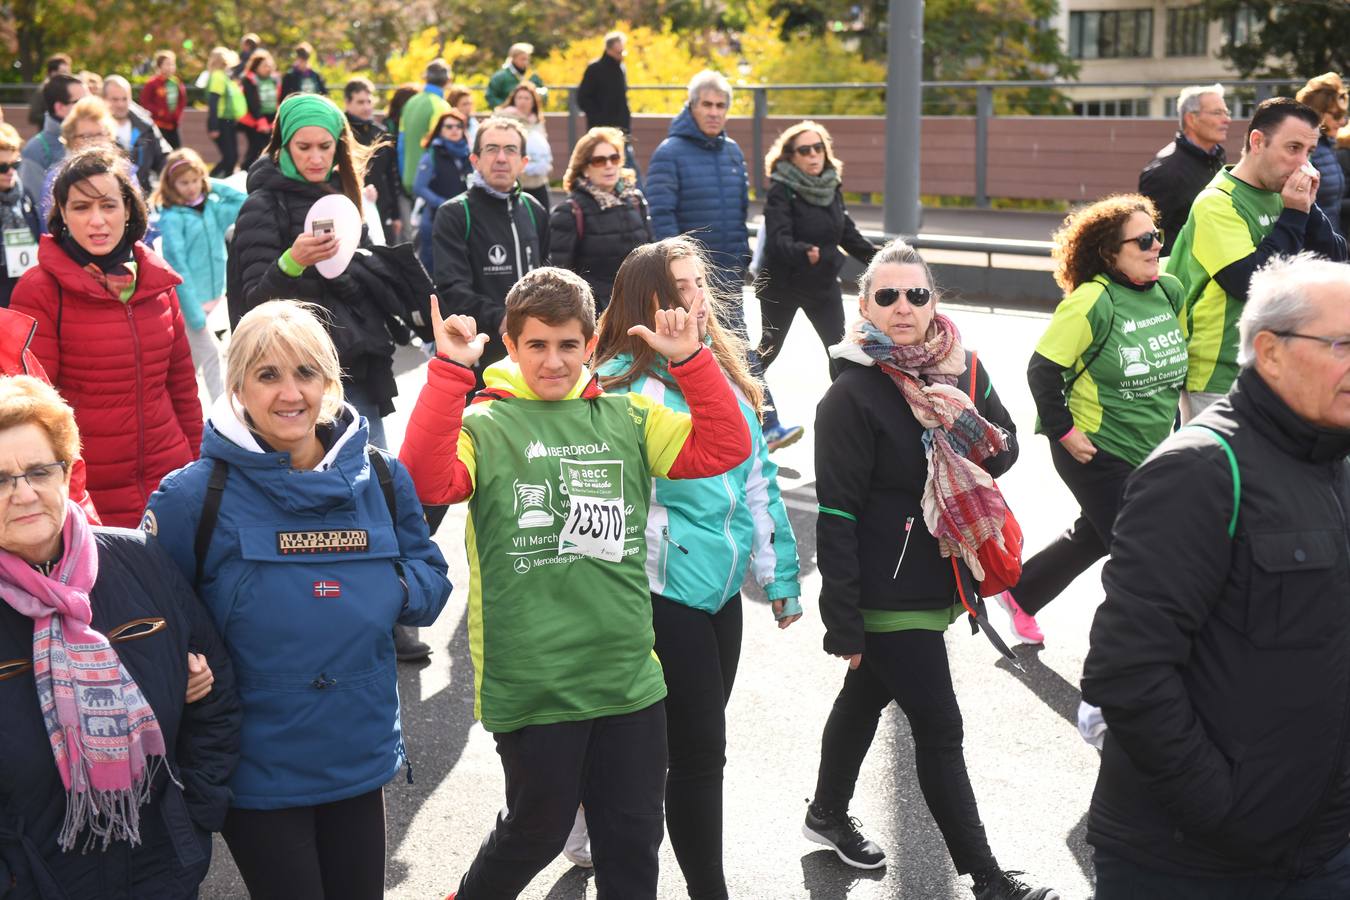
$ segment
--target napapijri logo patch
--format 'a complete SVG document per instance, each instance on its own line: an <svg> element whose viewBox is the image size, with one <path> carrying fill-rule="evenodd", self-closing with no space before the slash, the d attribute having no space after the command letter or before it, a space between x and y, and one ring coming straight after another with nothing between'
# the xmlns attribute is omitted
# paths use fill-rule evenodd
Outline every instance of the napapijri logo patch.
<svg viewBox="0 0 1350 900"><path fill-rule="evenodd" d="M338 553L367 552L369 548L369 531L353 529L347 530L298 531L277 532L277 549L279 554L286 555L321 553Z"/></svg>

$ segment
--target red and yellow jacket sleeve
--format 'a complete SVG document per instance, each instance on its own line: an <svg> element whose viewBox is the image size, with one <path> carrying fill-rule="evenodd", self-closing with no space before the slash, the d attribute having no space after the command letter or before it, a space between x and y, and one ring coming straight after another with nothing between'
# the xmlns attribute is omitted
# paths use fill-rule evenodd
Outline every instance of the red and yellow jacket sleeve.
<svg viewBox="0 0 1350 900"><path fill-rule="evenodd" d="M630 395L630 401L646 407L645 438L648 464L653 475L670 479L703 478L722 474L744 462L751 452L751 440L747 424L734 393L711 352L703 347L683 364L672 365L669 370L690 407L690 414L677 412L640 395Z"/></svg>
<svg viewBox="0 0 1350 900"><path fill-rule="evenodd" d="M465 501L473 494L476 462L472 440L462 429L466 393L474 388L474 374L467 368L435 357L428 365L428 382L423 388L411 414L399 456L412 477L420 500L426 505L440 505Z"/></svg>

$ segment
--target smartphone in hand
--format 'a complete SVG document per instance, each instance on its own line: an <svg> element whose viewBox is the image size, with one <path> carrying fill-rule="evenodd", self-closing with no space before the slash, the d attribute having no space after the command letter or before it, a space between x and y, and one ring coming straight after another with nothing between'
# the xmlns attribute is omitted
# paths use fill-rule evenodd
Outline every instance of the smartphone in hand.
<svg viewBox="0 0 1350 900"><path fill-rule="evenodd" d="M322 237L335 234L335 227L333 219L317 219L313 222L312 229L312 234L316 237Z"/></svg>

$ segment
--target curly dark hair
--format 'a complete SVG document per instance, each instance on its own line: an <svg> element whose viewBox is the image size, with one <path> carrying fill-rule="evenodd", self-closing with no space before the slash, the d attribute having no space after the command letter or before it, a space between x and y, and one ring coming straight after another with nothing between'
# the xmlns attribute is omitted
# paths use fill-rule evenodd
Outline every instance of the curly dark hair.
<svg viewBox="0 0 1350 900"><path fill-rule="evenodd" d="M1053 237L1052 257L1058 262L1053 279L1067 293L1096 276L1112 270L1121 242L1121 231L1126 221L1136 212L1145 212L1157 226L1158 214L1152 200L1138 194L1121 194L1108 197L1069 214Z"/></svg>

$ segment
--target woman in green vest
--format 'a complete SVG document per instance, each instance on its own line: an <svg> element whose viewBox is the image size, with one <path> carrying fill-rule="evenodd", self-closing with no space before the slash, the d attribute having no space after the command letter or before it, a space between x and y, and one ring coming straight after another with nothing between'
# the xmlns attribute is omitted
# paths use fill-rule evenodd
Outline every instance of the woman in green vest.
<svg viewBox="0 0 1350 900"><path fill-rule="evenodd" d="M211 52L208 62L208 75L206 86L208 105L208 133L218 148L220 159L209 175L214 178L227 178L235 171L238 161L237 128L239 119L247 113L247 107L241 87L230 78L229 70L237 61L237 55L227 47L216 47Z"/></svg>
<svg viewBox="0 0 1350 900"><path fill-rule="evenodd" d="M1127 477L1172 430L1189 357L1179 317L1184 292L1176 278L1160 272L1159 257L1163 240L1153 203L1140 194L1112 196L1070 215L1055 236L1056 282L1068 293L1056 310L1029 363L1028 380L1038 412L1037 431L1048 436L1054 468L1082 508L1074 525L1025 563L1016 591L998 597L1012 618L1013 629L1025 642L1040 643L1043 638L1034 616L1109 550L1112 528Z"/></svg>

